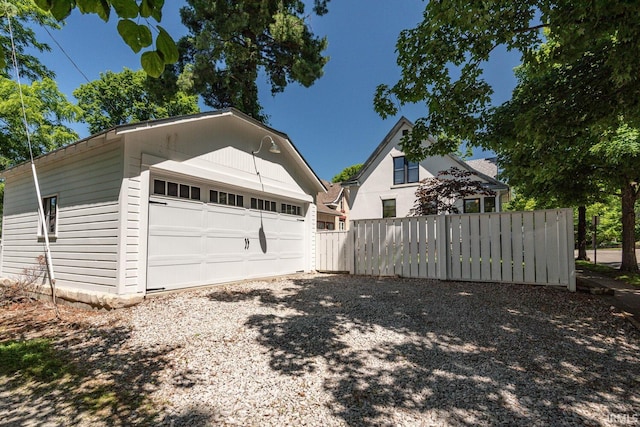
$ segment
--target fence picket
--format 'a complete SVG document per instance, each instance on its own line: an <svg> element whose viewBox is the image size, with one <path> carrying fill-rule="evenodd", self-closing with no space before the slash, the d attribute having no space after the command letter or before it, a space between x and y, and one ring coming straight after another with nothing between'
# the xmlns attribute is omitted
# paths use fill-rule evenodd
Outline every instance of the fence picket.
<svg viewBox="0 0 640 427"><path fill-rule="evenodd" d="M523 282L524 278L523 251L524 253L523 240L522 216L519 212L515 212L512 216L512 242L513 264L513 282Z"/></svg>
<svg viewBox="0 0 640 427"><path fill-rule="evenodd" d="M460 241L461 249L461 277L464 279L471 279L471 258L470 235L470 218L469 214L460 216L461 228L461 243Z"/></svg>
<svg viewBox="0 0 640 427"><path fill-rule="evenodd" d="M432 278L437 278L436 259L437 252L436 245L436 217L427 217L427 258L428 260L427 277Z"/></svg>
<svg viewBox="0 0 640 427"><path fill-rule="evenodd" d="M480 239L481 255L481 274L480 276L482 280L491 280L491 254L490 250L491 246L490 221L490 215L480 215L480 231L481 235Z"/></svg>
<svg viewBox="0 0 640 427"><path fill-rule="evenodd" d="M418 249L418 270L418 277L424 278L428 277L427 274L427 230L426 226L427 218L425 217L419 217L418 220L418 236L419 240Z"/></svg>
<svg viewBox="0 0 640 427"><path fill-rule="evenodd" d="M510 283L513 279L513 269L512 241L512 230L511 219L512 215L509 213L504 214L499 214L500 218L501 236L501 254L502 280Z"/></svg>

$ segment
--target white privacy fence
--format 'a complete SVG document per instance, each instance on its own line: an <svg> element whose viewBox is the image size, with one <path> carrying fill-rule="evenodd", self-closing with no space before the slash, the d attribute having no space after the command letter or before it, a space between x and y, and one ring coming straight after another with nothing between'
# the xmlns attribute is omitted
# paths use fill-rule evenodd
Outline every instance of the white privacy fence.
<svg viewBox="0 0 640 427"><path fill-rule="evenodd" d="M355 274L381 276L396 276L448 280L460 280L564 285L571 291L575 291L575 274L573 224L573 214L571 208L530 212L512 212L477 214L446 215L353 221L350 232L318 233L317 269L323 271L348 271Z"/></svg>

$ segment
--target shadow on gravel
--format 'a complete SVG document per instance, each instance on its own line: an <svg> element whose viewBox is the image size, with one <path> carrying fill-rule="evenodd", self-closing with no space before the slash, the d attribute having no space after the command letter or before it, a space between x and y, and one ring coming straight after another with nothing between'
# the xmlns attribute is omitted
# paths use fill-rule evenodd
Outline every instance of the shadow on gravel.
<svg viewBox="0 0 640 427"><path fill-rule="evenodd" d="M59 332L44 339L53 345L53 356L63 362L56 365L56 370L45 375L36 377L25 375L23 370L0 374L0 412L3 425L19 426L28 425L91 425L99 421L100 425L116 426L127 425L154 425L159 418L160 408L153 407L147 397L154 388L159 374L167 361L170 348L148 350L129 346L130 330L115 326L86 329L83 325L60 322L59 328L48 322L49 329L56 328ZM25 330L16 330L11 342L30 343L30 333ZM47 329L35 322L24 322L24 328ZM36 357L33 353L12 355L26 359ZM0 343L11 343L4 339Z"/></svg>
<svg viewBox="0 0 640 427"><path fill-rule="evenodd" d="M324 380L324 387L333 398L332 411L350 425L385 425L391 423L391 412L418 412L427 426L434 422L456 425L497 424L526 425L610 425L620 416L640 416L640 350L637 331L611 314L606 306L591 296L535 287L470 283L445 283L416 280L366 278L347 276L321 276L297 280L285 296L275 295L267 290L214 292L208 295L212 300L229 302L256 298L262 305L295 308L297 315L253 315L246 325L260 332L259 341L270 353L270 367L284 375L300 375L315 371L319 359L331 368L332 375Z"/></svg>

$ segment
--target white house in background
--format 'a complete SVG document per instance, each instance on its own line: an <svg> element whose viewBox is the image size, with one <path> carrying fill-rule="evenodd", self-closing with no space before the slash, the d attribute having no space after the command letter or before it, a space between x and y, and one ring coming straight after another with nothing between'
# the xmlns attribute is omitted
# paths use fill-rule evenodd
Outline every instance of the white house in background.
<svg viewBox="0 0 640 427"><path fill-rule="evenodd" d="M405 217L410 215L415 204L416 198L415 193L421 180L435 176L439 172L454 167L475 172L479 180L496 193L496 196L474 196L455 202L460 212L493 212L500 211L502 202L508 198L509 190L507 185L486 174L476 170L455 155L435 156L428 157L418 163L408 161L401 150L400 143L402 137L413 129L413 123L402 117L391 130L366 161L357 175L342 184L349 192L348 198L350 203L350 220L392 217ZM427 145L433 141L424 141Z"/></svg>
<svg viewBox="0 0 640 427"><path fill-rule="evenodd" d="M5 182L0 277L17 277L43 253L43 233L48 232L59 297L100 306L115 306L136 302L149 292L182 288L313 270L315 261L316 194L325 190L324 186L285 134L265 126L234 108L220 111L114 127L38 158L36 162L46 216L44 227L39 223L34 185L30 165L23 164L1 172Z"/></svg>

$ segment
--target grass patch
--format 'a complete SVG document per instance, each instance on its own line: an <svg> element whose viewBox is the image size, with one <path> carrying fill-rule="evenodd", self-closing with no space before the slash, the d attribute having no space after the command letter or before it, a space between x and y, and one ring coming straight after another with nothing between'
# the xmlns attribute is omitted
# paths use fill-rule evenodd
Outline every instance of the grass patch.
<svg viewBox="0 0 640 427"><path fill-rule="evenodd" d="M49 382L59 379L69 373L70 367L68 364L54 348L50 339L33 339L25 341L11 341L0 344L0 359L2 362L0 365L0 375L5 376L11 376L15 374L19 374L25 379L31 379L43 382Z"/></svg>
<svg viewBox="0 0 640 427"><path fill-rule="evenodd" d="M640 274L634 273L622 272L619 270L606 265L596 264L586 261L580 260L576 260L576 267L586 270L601 274L627 283L635 286L640 287Z"/></svg>

